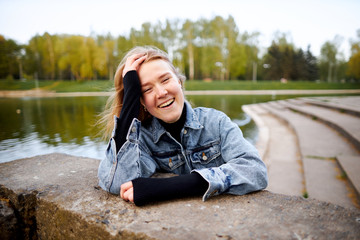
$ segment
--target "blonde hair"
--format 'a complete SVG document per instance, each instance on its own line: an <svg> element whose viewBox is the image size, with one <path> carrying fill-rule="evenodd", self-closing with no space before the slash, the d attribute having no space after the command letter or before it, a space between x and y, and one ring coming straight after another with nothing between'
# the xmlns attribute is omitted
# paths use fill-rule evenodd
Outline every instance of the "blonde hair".
<svg viewBox="0 0 360 240"><path fill-rule="evenodd" d="M149 62L157 59L163 60L168 63L171 69L181 82L182 86L185 80L185 76L180 73L173 65L168 56L165 52L155 47L151 46L142 46L144 47L137 46L130 50L126 54L120 63L116 71L114 79L114 84L115 90L107 100L104 112L100 114L100 119L98 123L104 126L104 132L103 138L106 139L110 138L112 130L114 126L114 115L119 117L123 104L124 91L123 78L122 74L125 66L126 59L131 56L135 54L143 54L147 56L143 63ZM142 122L152 116L148 112L147 113L141 105L138 119Z"/></svg>

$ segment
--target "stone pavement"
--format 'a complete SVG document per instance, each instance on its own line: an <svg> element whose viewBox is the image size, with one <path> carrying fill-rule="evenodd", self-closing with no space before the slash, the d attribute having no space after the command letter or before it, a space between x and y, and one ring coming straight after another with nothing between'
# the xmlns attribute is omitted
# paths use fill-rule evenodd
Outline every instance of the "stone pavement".
<svg viewBox="0 0 360 240"><path fill-rule="evenodd" d="M306 196L348 207L359 207L360 179L360 97L332 97L298 98L243 106L244 111L251 115L259 128L259 141L257 146L268 168L269 174L269 185L268 190L279 193Z"/></svg>
<svg viewBox="0 0 360 240"><path fill-rule="evenodd" d="M283 90L189 90L191 91L185 90L185 95L275 95L309 95L344 94L360 94L360 89L331 89L309 90L288 90ZM0 97L12 98L25 97L64 97L87 96L110 96L112 92L60 92L50 91L39 89L35 89L31 90L22 90L8 91L0 90Z"/></svg>
<svg viewBox="0 0 360 240"><path fill-rule="evenodd" d="M305 199L300 196L290 196L263 191L243 196L234 196L226 195L214 197L205 202L198 198L190 198L153 204L143 207L137 207L130 203L125 202L117 196L108 194L97 186L97 179L96 175L99 161L95 159L84 158L61 154L50 154L0 164L0 239L360 239L360 210L341 207L337 205L312 199Z"/></svg>

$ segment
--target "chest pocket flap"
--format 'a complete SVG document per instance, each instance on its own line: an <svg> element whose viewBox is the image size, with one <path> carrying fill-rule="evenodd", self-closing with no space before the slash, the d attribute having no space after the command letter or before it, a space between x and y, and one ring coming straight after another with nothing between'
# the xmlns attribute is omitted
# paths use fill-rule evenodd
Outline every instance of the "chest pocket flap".
<svg viewBox="0 0 360 240"><path fill-rule="evenodd" d="M183 165L185 162L181 157L177 151L173 151L175 152L161 152L153 153L153 156L158 164L159 164L160 168L166 171L167 172L172 172L177 173L176 169Z"/></svg>
<svg viewBox="0 0 360 240"><path fill-rule="evenodd" d="M214 160L218 158L220 155L220 148L219 141L216 141L211 143L200 147L193 150L191 154L191 159L193 163L198 164L207 165L212 162L215 163L210 165L212 166L216 166L218 162L214 161Z"/></svg>

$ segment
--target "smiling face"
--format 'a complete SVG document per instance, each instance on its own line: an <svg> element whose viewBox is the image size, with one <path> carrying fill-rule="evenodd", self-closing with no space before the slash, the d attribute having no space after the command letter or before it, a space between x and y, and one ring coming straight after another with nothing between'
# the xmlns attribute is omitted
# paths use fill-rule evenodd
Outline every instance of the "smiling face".
<svg viewBox="0 0 360 240"><path fill-rule="evenodd" d="M141 102L146 108L151 115L167 123L175 123L181 116L184 104L184 97L180 80L179 79L172 70L167 62L161 59L157 59L142 64L138 72L141 84L142 94Z"/></svg>

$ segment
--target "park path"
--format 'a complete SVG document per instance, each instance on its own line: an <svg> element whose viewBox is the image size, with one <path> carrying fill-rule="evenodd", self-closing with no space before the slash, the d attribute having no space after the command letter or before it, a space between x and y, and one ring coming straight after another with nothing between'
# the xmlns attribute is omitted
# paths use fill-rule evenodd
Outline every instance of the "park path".
<svg viewBox="0 0 360 240"><path fill-rule="evenodd" d="M360 97L353 97L332 97L300 98L247 105L243 106L244 111L252 116L259 128L259 139L257 146L268 168L269 178L268 190L279 193L306 196L348 207L359 207L360 179L359 175L360 169Z"/></svg>
<svg viewBox="0 0 360 240"><path fill-rule="evenodd" d="M184 91L185 95L274 95L272 96L281 95L312 95L335 94L360 94L360 89L330 89L328 90L198 90ZM60 92L50 91L39 89L34 89L32 90L18 90L14 91L0 90L0 97L5 97L9 98L14 97L14 98L19 97L65 97L88 96L110 96L112 92Z"/></svg>

